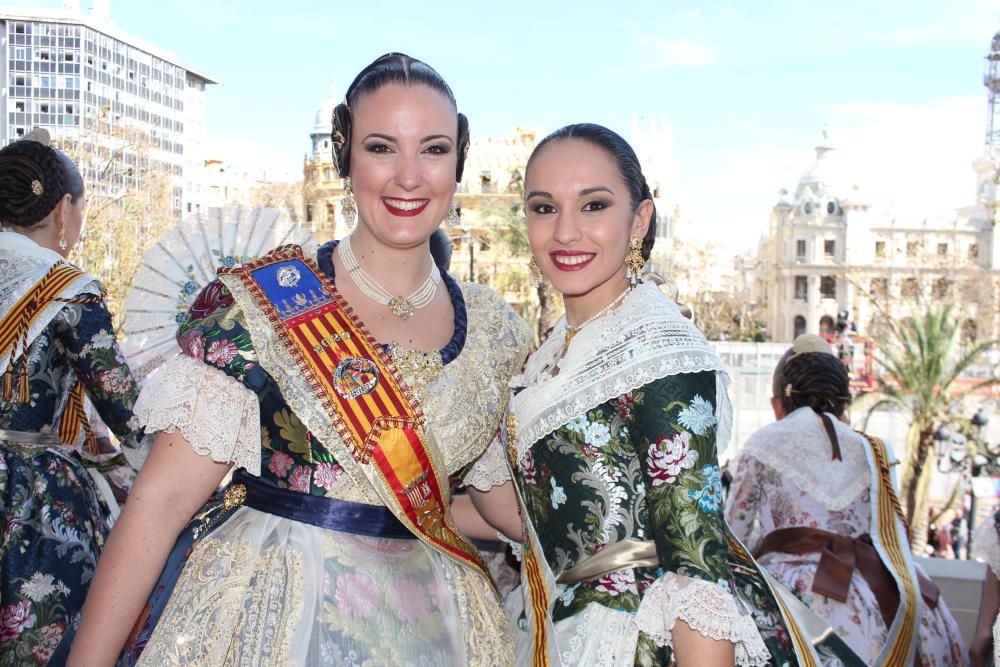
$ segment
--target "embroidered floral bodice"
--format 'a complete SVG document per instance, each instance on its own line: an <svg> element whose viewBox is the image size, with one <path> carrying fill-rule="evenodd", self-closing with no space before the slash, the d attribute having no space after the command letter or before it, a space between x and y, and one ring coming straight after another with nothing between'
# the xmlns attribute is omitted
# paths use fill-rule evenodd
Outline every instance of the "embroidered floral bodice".
<svg viewBox="0 0 1000 667"><path fill-rule="evenodd" d="M216 280L203 290L177 333L184 355L168 362L152 377L136 408L148 431L180 429L196 451L243 468L278 488L371 504L382 504L373 488L353 483L326 447L310 434L298 416L290 410L273 378L261 368L250 329L267 325L247 322L247 316L222 283ZM482 454L492 440L507 400L507 379L521 364L529 339L527 327L493 290L473 284L460 285L467 322L462 350L430 381L401 364L401 372L421 403L449 474L460 473Z"/></svg>

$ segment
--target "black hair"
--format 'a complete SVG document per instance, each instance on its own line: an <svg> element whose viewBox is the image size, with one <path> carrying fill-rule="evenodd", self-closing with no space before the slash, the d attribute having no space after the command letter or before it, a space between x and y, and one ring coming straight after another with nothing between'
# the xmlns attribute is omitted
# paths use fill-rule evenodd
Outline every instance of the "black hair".
<svg viewBox="0 0 1000 667"><path fill-rule="evenodd" d="M834 355L824 352L809 352L791 356L785 363L775 384L781 388L779 398L788 414L801 407L810 407L817 413L828 412L839 418L842 415L850 401L850 386L848 374L843 362Z"/></svg>
<svg viewBox="0 0 1000 667"><path fill-rule="evenodd" d="M411 85L426 85L446 96L456 109L457 117L457 156L456 183L461 181L470 140L468 120L464 114L457 112L457 105L453 92L441 76L430 65L401 53L389 53L380 57L363 69L348 87L344 102L335 107L332 118L332 129L333 161L341 178L349 176L350 169L352 112L359 98L392 83Z"/></svg>
<svg viewBox="0 0 1000 667"><path fill-rule="evenodd" d="M84 186L82 178L76 166L65 154L47 144L48 133L38 133L39 141L30 138L13 142L0 150L0 223L22 227L31 227L43 220L52 212L62 197L69 194L73 203L83 194Z"/></svg>
<svg viewBox="0 0 1000 667"><path fill-rule="evenodd" d="M526 170L544 147L552 141L571 139L579 139L590 143L604 150L612 156L624 181L629 189L630 203L633 210L637 209L641 202L648 199L652 202L653 198L651 190L642 172L639 158L629 143L617 133L601 125L590 123L579 123L565 126L551 133L535 146L527 163ZM654 203L649 226L643 239L642 255L645 260L649 259L655 240L657 217Z"/></svg>
<svg viewBox="0 0 1000 667"><path fill-rule="evenodd" d="M431 234L429 241L429 250L436 265L446 271L450 271L450 264L453 250L452 244L447 235L442 229L438 228Z"/></svg>

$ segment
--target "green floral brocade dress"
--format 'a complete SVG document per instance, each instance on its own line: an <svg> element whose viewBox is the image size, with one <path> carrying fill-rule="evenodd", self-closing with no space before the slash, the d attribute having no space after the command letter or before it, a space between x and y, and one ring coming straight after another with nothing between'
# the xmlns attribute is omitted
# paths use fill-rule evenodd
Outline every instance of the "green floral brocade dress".
<svg viewBox="0 0 1000 667"><path fill-rule="evenodd" d="M674 665L671 630L679 619L703 635L733 642L738 665L798 664L778 603L749 555L730 535L722 513L723 498L716 443L727 443L730 426L727 379L716 356L700 334L654 286L642 285L628 295L619 310L583 329L561 359L566 322L562 321L529 360L522 376L515 378L506 438L528 528L529 545L539 557L545 595L531 586L531 567L526 566L521 596L516 590L507 601L508 613L521 629L517 664L540 664L538 636L544 633L549 665ZM542 597L549 607L545 623L534 617Z"/></svg>

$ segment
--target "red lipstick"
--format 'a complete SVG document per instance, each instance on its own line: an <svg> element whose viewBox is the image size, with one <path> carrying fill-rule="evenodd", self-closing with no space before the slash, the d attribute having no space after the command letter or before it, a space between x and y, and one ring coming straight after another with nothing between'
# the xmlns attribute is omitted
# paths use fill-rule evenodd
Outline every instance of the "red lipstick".
<svg viewBox="0 0 1000 667"><path fill-rule="evenodd" d="M424 211L428 205L430 200L425 198L415 199L394 198L382 197L381 201L387 210L392 214L401 217L412 217L418 215Z"/></svg>

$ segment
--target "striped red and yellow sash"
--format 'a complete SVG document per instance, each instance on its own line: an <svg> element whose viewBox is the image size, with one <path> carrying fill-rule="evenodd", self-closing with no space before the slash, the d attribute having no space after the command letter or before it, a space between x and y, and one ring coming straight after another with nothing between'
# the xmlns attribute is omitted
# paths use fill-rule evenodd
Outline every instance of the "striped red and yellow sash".
<svg viewBox="0 0 1000 667"><path fill-rule="evenodd" d="M27 332L33 322L66 288L76 280L85 275L82 271L68 264L59 262L55 264L35 285L30 288L0 320L0 357L6 355Z"/></svg>
<svg viewBox="0 0 1000 667"><path fill-rule="evenodd" d="M890 630L890 644L882 653L884 660L881 664L890 667L910 665L916 641L919 607L919 586L907 556L910 547L901 527L905 527L905 520L899 500L892 483L887 451L884 444L880 439L861 433L871 446L873 457L877 470L877 482L872 491L876 497L875 517L877 533L887 559L886 564L900 588L900 603L896 618Z"/></svg>
<svg viewBox="0 0 1000 667"><path fill-rule="evenodd" d="M548 638L550 595L542 570L538 553L533 542L532 533L526 529L526 541L523 547L522 565L531 608L532 630L532 658L531 667L550 667L550 661L548 653ZM506 440L506 452L512 479L519 496L522 496L517 474L518 463L517 438L517 419L510 401L505 421L506 433L502 429L501 434Z"/></svg>
<svg viewBox="0 0 1000 667"><path fill-rule="evenodd" d="M438 470L424 430L424 417L414 396L403 382L395 366L339 294L334 285L297 246L284 246L241 268L219 270L219 274L237 275L295 360L299 371L307 378L317 400L354 458L341 464L360 466L389 508L418 538L442 553L482 574L492 584L492 580L478 551L454 526L449 512L450 492L446 471ZM384 494L383 485L392 491Z"/></svg>
<svg viewBox="0 0 1000 667"><path fill-rule="evenodd" d="M28 290L0 320L0 357L10 353L11 357L3 376L4 398L9 400L7 388L12 385L15 373L15 363L20 361L21 367L17 380L19 385L16 398L21 403L29 402L26 360L16 358L26 353L28 342L26 338L31 326L46 308L54 302L86 302L96 300L102 297L91 297L80 299L64 299L59 296L74 282L87 275L79 269L64 262L56 262L39 281ZM84 388L78 379L71 390L60 420L59 441L68 444L74 444L82 428L87 437L86 446L95 454L97 450L96 443L88 426L84 404Z"/></svg>

